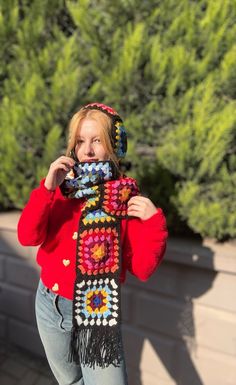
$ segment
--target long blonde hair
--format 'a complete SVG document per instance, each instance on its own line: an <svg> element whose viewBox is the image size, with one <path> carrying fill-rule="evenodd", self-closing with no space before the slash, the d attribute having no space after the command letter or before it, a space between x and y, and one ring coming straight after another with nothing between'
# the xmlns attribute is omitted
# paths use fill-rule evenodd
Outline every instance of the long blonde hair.
<svg viewBox="0 0 236 385"><path fill-rule="evenodd" d="M77 140L82 122L82 120L87 119L94 119L99 123L102 143L106 152L117 168L120 172L119 165L119 160L116 155L112 146L111 137L112 122L110 117L101 111L94 109L95 110L89 109L84 109L82 108L73 115L70 121L69 126L69 132L68 143L66 153L67 156L70 156L72 150L74 150L77 143Z"/></svg>

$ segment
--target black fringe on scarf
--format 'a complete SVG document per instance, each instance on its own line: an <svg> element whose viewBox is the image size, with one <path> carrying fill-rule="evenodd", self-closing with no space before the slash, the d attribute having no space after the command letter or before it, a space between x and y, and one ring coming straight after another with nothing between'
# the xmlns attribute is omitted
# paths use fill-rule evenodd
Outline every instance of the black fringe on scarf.
<svg viewBox="0 0 236 385"><path fill-rule="evenodd" d="M73 326L71 333L71 340L69 356L69 362L74 362L85 365L95 368L95 365L99 366L103 368L107 367L112 364L116 367L119 367L123 357L122 352L123 350L122 345L122 341L121 332L119 328L115 327L104 327L102 334L101 331L101 327L97 328L83 329L77 330L79 329Z"/></svg>

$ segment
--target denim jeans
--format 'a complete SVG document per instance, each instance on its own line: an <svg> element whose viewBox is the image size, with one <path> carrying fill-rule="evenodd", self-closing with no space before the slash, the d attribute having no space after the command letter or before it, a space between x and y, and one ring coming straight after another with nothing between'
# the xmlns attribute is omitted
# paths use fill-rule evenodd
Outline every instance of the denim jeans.
<svg viewBox="0 0 236 385"><path fill-rule="evenodd" d="M85 365L80 365L68 362L68 358L70 342L70 338L72 325L72 301L56 294L46 288L40 279L37 291L35 305L37 324L39 332L45 351L48 362L56 379L60 385L70 385L74 384L79 385L128 385L124 353L122 363L120 367L116 367L111 365L106 368L102 368L98 366L92 368Z"/></svg>

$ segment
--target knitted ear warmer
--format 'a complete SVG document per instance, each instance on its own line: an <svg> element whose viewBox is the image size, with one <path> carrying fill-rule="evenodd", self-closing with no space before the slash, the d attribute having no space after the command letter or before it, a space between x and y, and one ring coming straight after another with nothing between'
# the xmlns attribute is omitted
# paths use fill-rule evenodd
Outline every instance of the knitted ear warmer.
<svg viewBox="0 0 236 385"><path fill-rule="evenodd" d="M83 109L94 109L102 111L104 113L110 117L112 122L112 135L111 140L114 151L118 158L120 159L125 157L127 150L127 136L125 128L122 120L116 111L110 107L100 103L91 103L83 107Z"/></svg>

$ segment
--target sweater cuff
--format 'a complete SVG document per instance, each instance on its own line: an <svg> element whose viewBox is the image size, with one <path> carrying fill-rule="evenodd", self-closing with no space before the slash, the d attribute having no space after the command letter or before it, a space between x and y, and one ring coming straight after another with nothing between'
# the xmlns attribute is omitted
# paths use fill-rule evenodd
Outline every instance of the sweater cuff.
<svg viewBox="0 0 236 385"><path fill-rule="evenodd" d="M42 193L46 199L53 200L55 193L56 190L51 191L46 188L44 184L46 178L42 179L44 180L41 180L39 187L40 193Z"/></svg>
<svg viewBox="0 0 236 385"><path fill-rule="evenodd" d="M155 212L150 218L143 220L143 219L140 221L149 227L152 227L156 225L160 226L160 221L162 224L164 220L165 223L165 217L162 209L161 208L157 208L156 214Z"/></svg>

